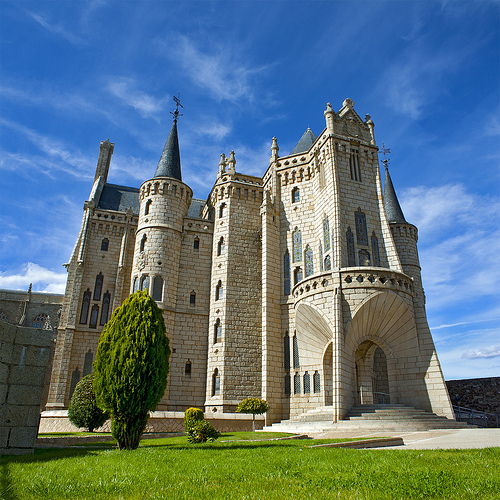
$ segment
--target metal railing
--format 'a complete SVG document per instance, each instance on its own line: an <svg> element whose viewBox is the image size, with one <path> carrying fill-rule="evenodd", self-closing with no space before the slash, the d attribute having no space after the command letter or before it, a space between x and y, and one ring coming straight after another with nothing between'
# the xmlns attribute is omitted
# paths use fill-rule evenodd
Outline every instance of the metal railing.
<svg viewBox="0 0 500 500"><path fill-rule="evenodd" d="M466 421L469 425L476 425L479 427L500 427L500 419L499 415L480 411L468 408L453 405L453 408L455 415L456 420L460 422Z"/></svg>
<svg viewBox="0 0 500 500"><path fill-rule="evenodd" d="M373 395L374 403L377 404L389 404L390 402L390 394L381 392L375 392L374 390Z"/></svg>

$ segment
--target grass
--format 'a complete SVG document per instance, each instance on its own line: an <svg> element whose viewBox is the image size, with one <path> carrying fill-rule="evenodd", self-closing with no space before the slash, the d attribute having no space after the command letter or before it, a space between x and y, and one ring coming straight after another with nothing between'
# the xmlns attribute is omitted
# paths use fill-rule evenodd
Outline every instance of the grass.
<svg viewBox="0 0 500 500"><path fill-rule="evenodd" d="M500 449L468 450L357 450L329 448L307 448L311 445L333 440L303 440L251 441L250 436L263 440L263 433L225 433L218 442L190 446L184 436L141 441L141 447L134 451L119 451L115 449L94 449L89 446L59 450L37 450L33 456L0 457L0 497L7 500L42 499L193 499L327 499L334 498L357 499L473 499L500 499Z"/></svg>

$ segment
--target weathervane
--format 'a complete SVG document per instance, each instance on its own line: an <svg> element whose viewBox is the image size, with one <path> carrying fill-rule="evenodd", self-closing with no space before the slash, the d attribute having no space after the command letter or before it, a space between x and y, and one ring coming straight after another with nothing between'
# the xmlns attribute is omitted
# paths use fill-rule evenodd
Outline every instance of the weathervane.
<svg viewBox="0 0 500 500"><path fill-rule="evenodd" d="M179 113L179 106L184 109L180 101L180 93L178 93L178 96L173 96L173 100L175 101L176 105L176 109L174 112L170 112L174 117L174 121L177 121L177 119L179 116L183 116L183 115Z"/></svg>
<svg viewBox="0 0 500 500"><path fill-rule="evenodd" d="M387 168L389 161L386 157L386 154L390 154L390 152L391 152L389 148L386 148L384 143L382 143L382 147L383 148L379 149L378 154L382 154L384 155L384 159L383 162L386 168Z"/></svg>

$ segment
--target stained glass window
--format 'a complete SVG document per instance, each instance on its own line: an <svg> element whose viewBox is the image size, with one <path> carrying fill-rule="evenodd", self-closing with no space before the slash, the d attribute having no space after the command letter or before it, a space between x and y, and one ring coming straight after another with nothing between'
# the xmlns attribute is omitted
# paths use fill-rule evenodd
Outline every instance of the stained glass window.
<svg viewBox="0 0 500 500"><path fill-rule="evenodd" d="M305 252L305 273L306 277L310 276L315 273L314 272L313 257L313 253L312 249L308 246L307 245Z"/></svg>
<svg viewBox="0 0 500 500"><path fill-rule="evenodd" d="M355 266L355 257L354 236L349 226L348 229L346 233L347 251L348 261L348 267L352 267Z"/></svg>
<svg viewBox="0 0 500 500"><path fill-rule="evenodd" d="M373 265L376 267L380 267L380 258L378 240L376 236L374 231L373 230L371 237L371 242L373 261Z"/></svg>
<svg viewBox="0 0 500 500"><path fill-rule="evenodd" d="M327 215L323 220L324 241L324 249L327 253L330 249L330 235L329 220Z"/></svg>
<svg viewBox="0 0 500 500"><path fill-rule="evenodd" d="M364 250L360 250L358 253L359 263L360 266L370 266L370 255L368 251Z"/></svg>
<svg viewBox="0 0 500 500"><path fill-rule="evenodd" d="M162 277L158 276L155 276L153 280L153 292L152 296L153 300L158 301L162 301L163 287L164 282Z"/></svg>
<svg viewBox="0 0 500 500"><path fill-rule="evenodd" d="M304 374L303 379L303 390L304 394L310 393L310 376L307 370Z"/></svg>
<svg viewBox="0 0 500 500"><path fill-rule="evenodd" d="M284 255L283 263L284 269L284 294L288 295L289 293L290 295L291 287L290 264L290 257L288 249L287 249Z"/></svg>
<svg viewBox="0 0 500 500"><path fill-rule="evenodd" d="M133 283L133 293L137 292L139 288L139 281L137 277L135 277Z"/></svg>
<svg viewBox="0 0 500 500"><path fill-rule="evenodd" d="M295 373L294 378L294 394L300 394L300 388L301 384L300 377L299 373Z"/></svg>
<svg viewBox="0 0 500 500"><path fill-rule="evenodd" d="M361 210L361 208L357 208L359 209L355 213L355 221L356 229L357 243L360 245L368 245L367 227L366 222L366 218L365 214Z"/></svg>
<svg viewBox="0 0 500 500"><path fill-rule="evenodd" d="M286 370L290 370L290 342L288 332L287 332L284 337L284 366Z"/></svg>
<svg viewBox="0 0 500 500"><path fill-rule="evenodd" d="M91 293L89 289L86 289L88 290L84 292L83 297L81 313L80 318L80 324L85 324L87 323L89 308L91 297Z"/></svg>
<svg viewBox="0 0 500 500"><path fill-rule="evenodd" d="M93 300L99 301L101 298L102 289L103 281L103 276L101 272L96 277L94 292Z"/></svg>
<svg viewBox="0 0 500 500"><path fill-rule="evenodd" d="M294 283L295 285L302 281L303 277L302 269L299 267L297 267L294 271Z"/></svg>
<svg viewBox="0 0 500 500"><path fill-rule="evenodd" d="M299 357L299 353L297 336L298 335L294 334L293 339L293 368L296 369L300 367Z"/></svg>
<svg viewBox="0 0 500 500"><path fill-rule="evenodd" d="M313 379L313 389L314 393L320 393L320 389L321 385L320 380L320 375L318 371L317 370L314 372Z"/></svg>
<svg viewBox="0 0 500 500"><path fill-rule="evenodd" d="M89 326L91 328L96 328L97 326L99 311L99 306L96 304L92 305L91 314Z"/></svg>
<svg viewBox="0 0 500 500"><path fill-rule="evenodd" d="M107 291L104 295L103 298L103 304L101 314L100 325L104 325L107 323L109 311L111 294ZM84 376L86 375L85 373Z"/></svg>
<svg viewBox="0 0 500 500"><path fill-rule="evenodd" d="M293 240L293 262L300 262L302 259L302 243L301 232L297 227L294 231L292 236Z"/></svg>
<svg viewBox="0 0 500 500"><path fill-rule="evenodd" d="M149 275L144 275L146 276L142 276L141 280L140 289L143 290L147 291L149 294L149 289L150 279Z"/></svg>
<svg viewBox="0 0 500 500"><path fill-rule="evenodd" d="M51 330L52 328L50 324L50 317L45 313L43 313L36 316L32 323L32 328Z"/></svg>
<svg viewBox="0 0 500 500"><path fill-rule="evenodd" d="M320 271L322 272L324 271L323 256L323 251L321 241L319 244L320 266Z"/></svg>
<svg viewBox="0 0 500 500"><path fill-rule="evenodd" d="M300 191L298 187L294 187L292 191L292 203L296 203L296 202L300 201Z"/></svg>
<svg viewBox="0 0 500 500"><path fill-rule="evenodd" d="M325 271L330 271L331 269L331 259L330 255L327 255L324 260L324 265Z"/></svg>

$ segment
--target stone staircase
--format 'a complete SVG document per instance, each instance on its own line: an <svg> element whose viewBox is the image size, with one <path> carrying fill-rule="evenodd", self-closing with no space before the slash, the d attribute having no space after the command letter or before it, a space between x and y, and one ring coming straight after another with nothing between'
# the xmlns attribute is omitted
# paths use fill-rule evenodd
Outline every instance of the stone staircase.
<svg viewBox="0 0 500 500"><path fill-rule="evenodd" d="M312 433L343 431L358 431L362 432L377 431L391 432L396 431L405 432L422 431L434 429L457 429L471 427L464 422L459 422L422 410L398 404L372 405L355 405L344 420L334 423L332 422L333 406L320 407L297 416L289 420L284 420L266 427L262 430L275 432Z"/></svg>

